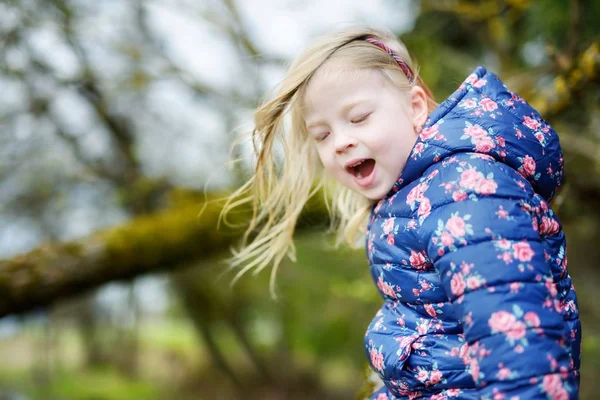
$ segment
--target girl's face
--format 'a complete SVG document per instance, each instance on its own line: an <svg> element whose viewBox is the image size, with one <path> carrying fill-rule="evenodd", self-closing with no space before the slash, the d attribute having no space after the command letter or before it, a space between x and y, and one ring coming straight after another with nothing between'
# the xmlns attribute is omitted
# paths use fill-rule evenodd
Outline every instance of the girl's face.
<svg viewBox="0 0 600 400"><path fill-rule="evenodd" d="M329 63L322 66L313 77L307 89L304 116L309 137L314 142L321 161L327 172L344 185L372 200L379 200L389 192L401 173L418 136L416 128L424 123L427 116L427 107L424 91L416 85L409 90L401 91L382 75L381 71L373 69L343 70Z"/></svg>

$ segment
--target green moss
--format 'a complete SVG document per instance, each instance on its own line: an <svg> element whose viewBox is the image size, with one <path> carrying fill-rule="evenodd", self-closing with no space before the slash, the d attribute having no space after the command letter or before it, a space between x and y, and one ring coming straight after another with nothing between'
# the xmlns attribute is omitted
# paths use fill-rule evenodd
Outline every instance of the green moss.
<svg viewBox="0 0 600 400"><path fill-rule="evenodd" d="M83 249L84 249L81 243L77 242L73 242L69 243L65 243L62 248L64 252L70 255L75 257L79 257L83 253Z"/></svg>

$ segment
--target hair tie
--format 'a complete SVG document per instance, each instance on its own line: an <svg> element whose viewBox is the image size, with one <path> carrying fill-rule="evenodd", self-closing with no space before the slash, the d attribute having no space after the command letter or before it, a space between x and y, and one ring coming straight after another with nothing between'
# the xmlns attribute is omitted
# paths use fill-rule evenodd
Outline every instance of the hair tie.
<svg viewBox="0 0 600 400"><path fill-rule="evenodd" d="M387 46L382 42L370 36L364 36L359 39L364 40L377 46L388 53L395 60L402 70L406 76L410 84L412 84L414 80L413 74L408 66L392 49Z"/></svg>

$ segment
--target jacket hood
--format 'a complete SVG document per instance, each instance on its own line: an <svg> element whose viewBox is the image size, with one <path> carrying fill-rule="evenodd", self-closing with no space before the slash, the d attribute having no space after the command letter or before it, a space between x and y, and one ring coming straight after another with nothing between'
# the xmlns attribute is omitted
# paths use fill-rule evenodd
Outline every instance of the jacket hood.
<svg viewBox="0 0 600 400"><path fill-rule="evenodd" d="M455 92L440 104L429 116L399 178L387 195L390 196L409 183L419 178L433 164L456 153L471 152L486 154L516 170L532 184L534 190L546 200L550 201L562 183L563 173L563 157L557 133L542 119L539 113L523 99L508 89L496 75L488 71L482 66L478 66L464 81Z"/></svg>

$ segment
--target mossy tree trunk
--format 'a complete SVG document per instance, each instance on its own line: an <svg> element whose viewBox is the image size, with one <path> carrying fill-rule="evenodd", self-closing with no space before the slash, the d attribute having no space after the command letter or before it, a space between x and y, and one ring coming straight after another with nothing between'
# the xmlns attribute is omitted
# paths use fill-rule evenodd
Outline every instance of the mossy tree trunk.
<svg viewBox="0 0 600 400"><path fill-rule="evenodd" d="M111 281L130 280L140 275L171 270L188 265L193 261L207 258L228 250L238 239L243 231L230 228L223 224L217 229L221 206L215 201L209 201L205 204L196 202L173 207L160 212L135 218L122 226L102 231L81 240L63 243L47 243L34 250L10 259L0 260L0 316L24 312L48 305L61 298L74 296ZM297 228L302 228L314 221L327 221L327 213L324 207L315 203L304 215ZM242 210L228 218L234 225L241 224L249 218L249 212ZM202 214L198 215L202 207L206 206Z"/></svg>

